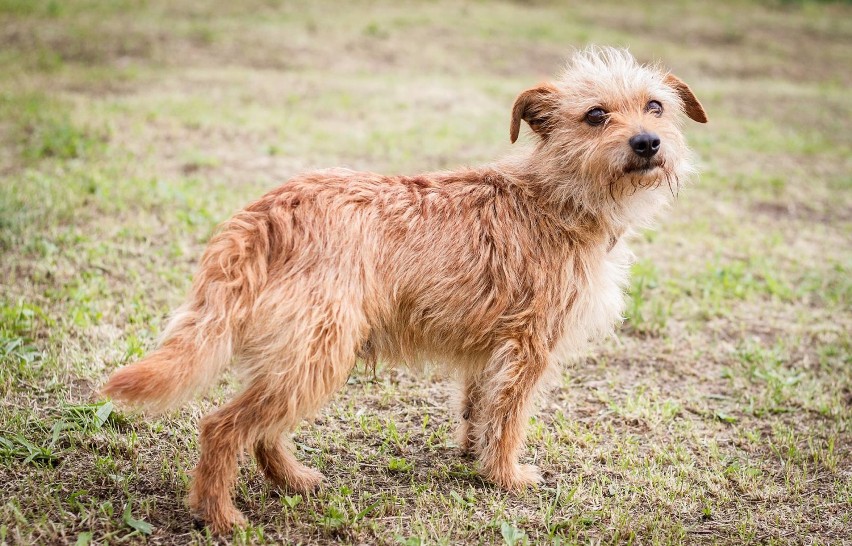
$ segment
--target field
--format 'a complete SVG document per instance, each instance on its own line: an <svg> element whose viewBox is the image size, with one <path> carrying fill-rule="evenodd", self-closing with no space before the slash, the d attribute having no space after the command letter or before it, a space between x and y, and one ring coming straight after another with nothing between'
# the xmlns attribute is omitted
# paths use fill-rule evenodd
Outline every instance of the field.
<svg viewBox="0 0 852 546"><path fill-rule="evenodd" d="M572 48L592 43L628 46L641 61L661 61L691 85L709 113L710 124L687 127L701 170L656 228L637 238L628 317L615 336L565 367L561 383L541 402L523 461L541 465L545 484L520 495L506 494L482 481L453 441L455 384L436 371L416 372L381 364L375 374L358 368L330 406L295 433L296 454L327 474L326 486L315 495L296 496L270 488L250 460L242 470L235 501L253 524L228 539L237 544L852 544L852 14L849 3L790 2L622 3L596 2L380 2L93 0L0 0L0 484L0 544L221 543L194 520L182 501L197 457L197 420L237 388L231 377L184 409L158 418L123 412L95 395L108 373L151 349L169 311L181 301L208 236L235 210L301 170L340 165L386 173L412 173L483 163L509 152L509 112L516 93L556 73ZM528 133L515 146L533 145Z"/></svg>

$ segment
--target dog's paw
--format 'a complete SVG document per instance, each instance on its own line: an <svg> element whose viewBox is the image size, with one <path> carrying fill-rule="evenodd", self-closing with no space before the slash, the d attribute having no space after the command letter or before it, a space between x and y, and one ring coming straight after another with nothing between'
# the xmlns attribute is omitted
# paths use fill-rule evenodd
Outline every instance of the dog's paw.
<svg viewBox="0 0 852 546"><path fill-rule="evenodd" d="M538 466L529 464L530 465L519 465L520 469L521 481L524 485L524 487L537 485L541 483L543 479L541 472Z"/></svg>
<svg viewBox="0 0 852 546"><path fill-rule="evenodd" d="M231 534L235 527L245 527L248 523L246 518L235 506L208 506L201 508L194 508L193 511L195 516L207 526L214 535L227 535Z"/></svg>
<svg viewBox="0 0 852 546"><path fill-rule="evenodd" d="M455 435L455 440L463 456L472 457L478 455L478 447L475 435L474 436L473 428L469 422L463 421L456 430Z"/></svg>
<svg viewBox="0 0 852 546"><path fill-rule="evenodd" d="M219 514L214 518L209 521L208 525L213 533L219 535L226 535L231 533L235 527L245 527L248 522L245 516L238 510L235 508L227 513Z"/></svg>
<svg viewBox="0 0 852 546"><path fill-rule="evenodd" d="M309 493L319 489L325 478L321 472L301 464L299 469L287 477L287 488L297 493Z"/></svg>
<svg viewBox="0 0 852 546"><path fill-rule="evenodd" d="M542 480L542 476L538 467L534 465L521 465L515 464L510 467L490 472L487 476L490 480L503 489L515 492L521 491L528 487L539 484Z"/></svg>

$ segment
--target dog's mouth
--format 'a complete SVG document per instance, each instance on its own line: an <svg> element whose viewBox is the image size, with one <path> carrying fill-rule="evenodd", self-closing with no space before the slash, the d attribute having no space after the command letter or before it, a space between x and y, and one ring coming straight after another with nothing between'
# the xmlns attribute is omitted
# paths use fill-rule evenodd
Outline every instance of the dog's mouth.
<svg viewBox="0 0 852 546"><path fill-rule="evenodd" d="M625 174L647 174L663 166L663 162L659 160L655 161L650 160L647 160L631 163L624 170Z"/></svg>

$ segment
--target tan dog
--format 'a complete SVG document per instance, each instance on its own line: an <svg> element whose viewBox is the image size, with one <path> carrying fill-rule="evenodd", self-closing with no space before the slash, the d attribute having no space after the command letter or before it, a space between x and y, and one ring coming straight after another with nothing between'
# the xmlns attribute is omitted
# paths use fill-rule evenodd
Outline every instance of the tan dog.
<svg viewBox="0 0 852 546"><path fill-rule="evenodd" d="M610 331L623 312L630 255L623 240L635 227L647 224L691 173L690 155L680 130L683 112L695 121L706 122L704 110L686 84L656 67L640 66L626 51L594 48L575 54L559 81L521 92L512 109L511 138L516 141L522 119L536 132L537 145L525 154L478 169L404 177L339 170L314 172L293 178L225 221L206 249L187 302L171 317L160 346L141 361L115 372L102 391L111 397L157 411L173 407L213 381L230 364L243 375L244 391L200 422L201 454L189 496L189 505L219 533L245 521L231 500L239 456L251 448L264 474L276 484L297 491L313 490L324 476L296 461L283 436L321 407L346 380L358 358L408 363L441 361L463 377L464 391L460 437L463 448L477 454L483 476L505 489L516 490L541 480L536 468L519 464L532 397L556 361Z"/></svg>

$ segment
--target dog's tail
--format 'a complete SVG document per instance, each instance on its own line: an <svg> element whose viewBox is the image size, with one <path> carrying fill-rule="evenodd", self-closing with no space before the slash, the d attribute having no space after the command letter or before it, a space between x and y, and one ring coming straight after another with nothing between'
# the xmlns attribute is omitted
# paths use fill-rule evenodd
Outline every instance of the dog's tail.
<svg viewBox="0 0 852 546"><path fill-rule="evenodd" d="M140 361L120 369L112 375L101 391L105 395L122 402L156 412L166 411L188 400L197 392L210 386L232 359L234 348L239 342L239 333L251 311L257 296L266 283L272 236L268 213L244 210L225 223L210 242L202 259L188 300L172 317L162 335L160 346Z"/></svg>
<svg viewBox="0 0 852 546"><path fill-rule="evenodd" d="M197 391L211 384L230 360L232 352L232 341L226 332L218 332L208 336L200 334L197 319L192 311L183 308L171 319L161 345L141 360L116 371L101 390L103 394L116 400L154 412L166 411L188 400Z"/></svg>

